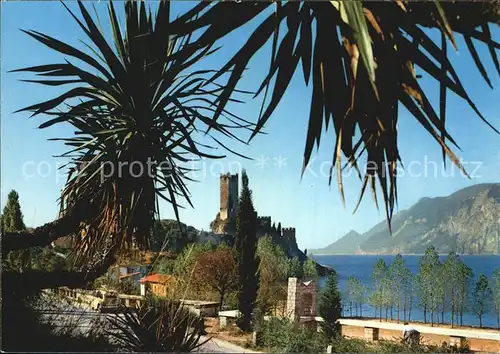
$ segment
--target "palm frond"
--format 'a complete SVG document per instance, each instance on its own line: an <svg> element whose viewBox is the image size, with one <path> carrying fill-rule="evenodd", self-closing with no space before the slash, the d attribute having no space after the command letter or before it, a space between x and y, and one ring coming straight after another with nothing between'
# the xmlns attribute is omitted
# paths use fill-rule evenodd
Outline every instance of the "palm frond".
<svg viewBox="0 0 500 354"><path fill-rule="evenodd" d="M46 86L64 87L71 83L71 88L56 97L19 110L33 112L33 116L44 114L49 117L39 127L45 128L62 123L71 124L75 129L75 137L60 138L70 149L61 156L72 158L67 181L61 195L61 214L66 213L84 198L97 215L87 224L84 232L76 232L78 261L83 264L100 259L109 252L125 252L133 246L143 249L148 247L159 197L171 203L177 217L182 202L192 205L186 183L189 179L188 172L182 165L193 158L219 158L225 156L214 153L196 141L197 131L210 128L214 146L230 151L215 134L237 139L234 129L252 130L255 126L224 109L220 113L225 117L231 117L228 124L213 119L218 94L223 91L223 86L210 79L211 70L196 70L195 66L214 51L211 45L203 46L192 40L191 34L178 34L177 25L172 25L169 2L161 1L155 14L147 10L144 2L124 1L125 22L122 28L113 1L107 5L113 40L108 42L98 25L83 3L78 1L78 15L63 4L87 38L91 52L87 54L69 44L35 31L24 31L40 43L66 57L63 63L34 66L14 71L32 73L44 79L26 81ZM93 73L81 67L81 62L96 69ZM228 102L235 101L229 94Z"/></svg>
<svg viewBox="0 0 500 354"><path fill-rule="evenodd" d="M455 34L462 34L479 71L490 86L491 81L473 42L486 43L496 68L500 72L496 51L500 46L492 37L488 25L500 22L500 5L488 2L435 2L371 2L367 1L341 2L279 2L270 9L270 3L243 3L237 4L217 3L180 24L180 33L199 30L202 45L212 45L229 33L260 16L264 16L237 53L224 64L211 79L218 79L226 73L231 73L218 101L214 119L218 119L251 59L272 39L271 67L256 92L264 92L264 103L267 97L267 91L273 81L269 102L263 106L252 137L260 133L281 100L301 62L304 80L307 86L312 80L312 97L308 129L304 152L304 167L308 164L315 146L319 146L323 131L331 126L335 129L334 152L332 159L332 175L337 170L337 182L343 200L342 155L347 159L347 165L359 170L358 161L361 156L366 156L368 166L362 178L361 200L368 184L376 199L375 180L379 181L389 224L397 201L397 168L402 165L398 147L398 106L405 106L426 131L436 140L443 152L443 156L463 170L459 160L448 144L458 146L446 129L446 92L452 91L465 101L484 122L497 132L496 128L483 116L469 96L448 57L446 46L436 44L422 27L436 28L456 47ZM417 70L439 83L441 100L438 111L431 105L430 93L423 90L418 83ZM278 42L276 33L283 29L284 33ZM360 136L354 140L357 130Z"/></svg>

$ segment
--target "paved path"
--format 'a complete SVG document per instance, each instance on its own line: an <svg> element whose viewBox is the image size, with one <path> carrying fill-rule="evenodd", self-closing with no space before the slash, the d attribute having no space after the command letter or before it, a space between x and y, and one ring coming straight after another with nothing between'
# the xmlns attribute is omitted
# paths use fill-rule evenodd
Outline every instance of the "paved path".
<svg viewBox="0 0 500 354"><path fill-rule="evenodd" d="M253 351L249 349L243 348L236 345L220 339L216 338L211 338L208 342L203 345L197 352L221 353L261 353L259 352ZM208 337L201 337L200 341L204 341L208 339Z"/></svg>

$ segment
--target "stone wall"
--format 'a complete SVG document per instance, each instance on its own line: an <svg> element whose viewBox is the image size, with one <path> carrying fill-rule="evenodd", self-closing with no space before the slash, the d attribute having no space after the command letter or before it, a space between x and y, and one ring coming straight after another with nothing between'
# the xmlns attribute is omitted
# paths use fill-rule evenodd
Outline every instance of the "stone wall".
<svg viewBox="0 0 500 354"><path fill-rule="evenodd" d="M452 329L448 327L436 327L420 324L412 324L412 327L418 330L421 336L421 343L440 346L444 343L451 344L458 344L462 341L466 341L472 351L491 352L500 352L500 334L495 331L483 329L472 329L458 328ZM349 338L355 338L364 339L368 341L384 340L391 341L401 341L403 337L403 325L394 323L382 322L375 320L364 320L340 319L342 335Z"/></svg>

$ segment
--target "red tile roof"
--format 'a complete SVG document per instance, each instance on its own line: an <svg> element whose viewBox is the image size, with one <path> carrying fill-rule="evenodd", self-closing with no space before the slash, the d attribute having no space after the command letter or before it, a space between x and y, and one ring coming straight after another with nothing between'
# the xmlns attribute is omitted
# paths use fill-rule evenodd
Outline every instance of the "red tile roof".
<svg viewBox="0 0 500 354"><path fill-rule="evenodd" d="M156 283L165 284L173 280L175 278L172 276L160 274L151 274L140 279L140 283L145 283L149 282L152 283Z"/></svg>

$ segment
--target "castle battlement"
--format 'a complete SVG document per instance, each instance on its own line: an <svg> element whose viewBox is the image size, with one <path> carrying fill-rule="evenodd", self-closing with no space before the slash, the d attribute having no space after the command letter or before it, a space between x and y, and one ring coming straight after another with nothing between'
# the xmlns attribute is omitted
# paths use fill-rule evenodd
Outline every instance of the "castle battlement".
<svg viewBox="0 0 500 354"><path fill-rule="evenodd" d="M232 174L229 173L225 174L221 174L220 177L221 180L228 180L226 179L234 180L238 180L239 174Z"/></svg>
<svg viewBox="0 0 500 354"><path fill-rule="evenodd" d="M282 228L282 230L283 232L294 233L296 232L296 229L292 227L288 227L290 228Z"/></svg>

